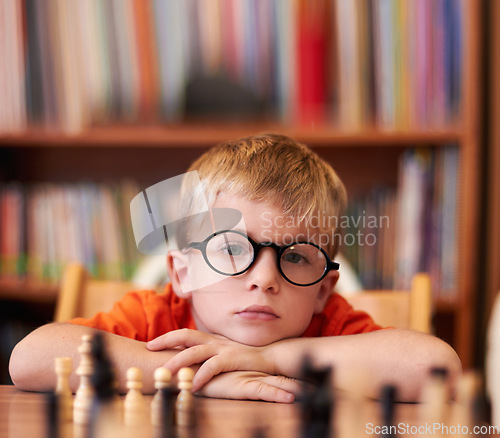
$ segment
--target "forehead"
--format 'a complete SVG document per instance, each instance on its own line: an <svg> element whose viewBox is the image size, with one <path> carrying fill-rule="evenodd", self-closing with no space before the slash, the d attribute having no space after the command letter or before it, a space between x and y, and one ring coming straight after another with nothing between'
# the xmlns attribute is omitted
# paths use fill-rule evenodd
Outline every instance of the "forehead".
<svg viewBox="0 0 500 438"><path fill-rule="evenodd" d="M251 200L236 196L222 193L217 198L214 204L214 208L232 208L237 209L242 213L242 218L240 222L235 228L239 229L258 241L272 241L276 243L289 243L296 240L315 240L314 238L308 239L304 236L315 234L310 232L313 227L309 226L298 218L290 215L286 215L282 210L269 203L262 201Z"/></svg>

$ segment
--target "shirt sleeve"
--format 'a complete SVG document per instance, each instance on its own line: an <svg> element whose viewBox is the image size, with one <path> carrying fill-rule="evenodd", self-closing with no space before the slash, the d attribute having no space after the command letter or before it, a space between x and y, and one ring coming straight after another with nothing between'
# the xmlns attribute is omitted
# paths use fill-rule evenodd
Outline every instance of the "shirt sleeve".
<svg viewBox="0 0 500 438"><path fill-rule="evenodd" d="M339 335L347 335L356 334L367 333L379 330L384 328L373 321L370 315L363 311L355 310L351 308L351 309L344 314L339 320L336 328L335 326L335 331L339 331Z"/></svg>
<svg viewBox="0 0 500 438"><path fill-rule="evenodd" d="M148 334L148 319L146 311L150 294L154 294L157 292L151 291L128 292L121 300L115 303L111 311L105 313L101 311L91 318L75 318L67 322L74 324L102 330L118 335L141 341L146 341Z"/></svg>

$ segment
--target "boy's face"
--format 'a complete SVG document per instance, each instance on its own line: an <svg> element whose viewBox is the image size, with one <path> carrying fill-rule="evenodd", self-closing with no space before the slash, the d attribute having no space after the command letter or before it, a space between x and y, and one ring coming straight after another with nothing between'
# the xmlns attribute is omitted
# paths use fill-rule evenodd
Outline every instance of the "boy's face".
<svg viewBox="0 0 500 438"><path fill-rule="evenodd" d="M192 311L198 330L221 335L241 343L256 346L262 346L282 339L300 336L307 328L314 313L321 312L338 278L338 271L330 271L324 279L313 285L304 287L291 284L280 273L277 265L275 249L263 248L250 269L242 274L230 277L217 274L206 264L200 251L191 248L187 256L169 255L169 272L175 292L182 297L191 299ZM238 197L221 194L216 201L214 208L231 208L241 210L244 222L244 232L257 242L272 242L282 245L315 233L308 233L306 228L284 216L282 212L266 203L246 200ZM204 286L194 287L191 293L182 293L181 283L186 280L195 285L199 278L203 279ZM184 264L185 269L174 270L174 264L177 269Z"/></svg>

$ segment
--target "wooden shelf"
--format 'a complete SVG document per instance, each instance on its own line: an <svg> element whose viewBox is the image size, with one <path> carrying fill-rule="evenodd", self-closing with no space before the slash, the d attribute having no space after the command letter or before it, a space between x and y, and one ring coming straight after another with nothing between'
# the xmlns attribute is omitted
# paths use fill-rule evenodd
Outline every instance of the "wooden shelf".
<svg viewBox="0 0 500 438"><path fill-rule="evenodd" d="M35 280L18 278L0 277L0 300L4 300L28 302L43 303L55 302L58 292L58 285L53 283L45 283Z"/></svg>
<svg viewBox="0 0 500 438"><path fill-rule="evenodd" d="M0 144L4 147L38 146L44 148L95 147L99 146L122 147L207 147L223 141L239 138L261 132L272 132L284 134L313 146L357 145L370 146L392 146L412 144L443 144L462 141L463 134L461 130L453 128L438 130L426 130L412 129L401 131L383 131L371 128L360 131L341 131L330 126L295 126L273 123L249 123L227 124L219 123L191 123L172 125L129 126L117 126L95 127L79 133L69 134L39 130L30 130L21 134L4 135L0 134Z"/></svg>

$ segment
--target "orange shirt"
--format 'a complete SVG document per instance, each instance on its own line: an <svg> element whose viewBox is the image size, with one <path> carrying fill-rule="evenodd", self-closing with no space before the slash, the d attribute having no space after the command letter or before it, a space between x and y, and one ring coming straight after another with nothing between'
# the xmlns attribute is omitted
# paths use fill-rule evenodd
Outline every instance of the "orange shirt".
<svg viewBox="0 0 500 438"><path fill-rule="evenodd" d="M163 293L147 290L127 293L121 300L116 303L111 311L106 313L99 313L90 319L76 318L69 321L71 323L99 329L129 338L145 342L153 339L167 332L183 328L197 329L192 316L189 302L176 296L172 289L171 284L168 284ZM370 332L383 328L373 322L370 316L364 312L354 310L340 294L334 293L328 301L322 313L314 315L308 327L302 337L320 337L356 334Z"/></svg>

